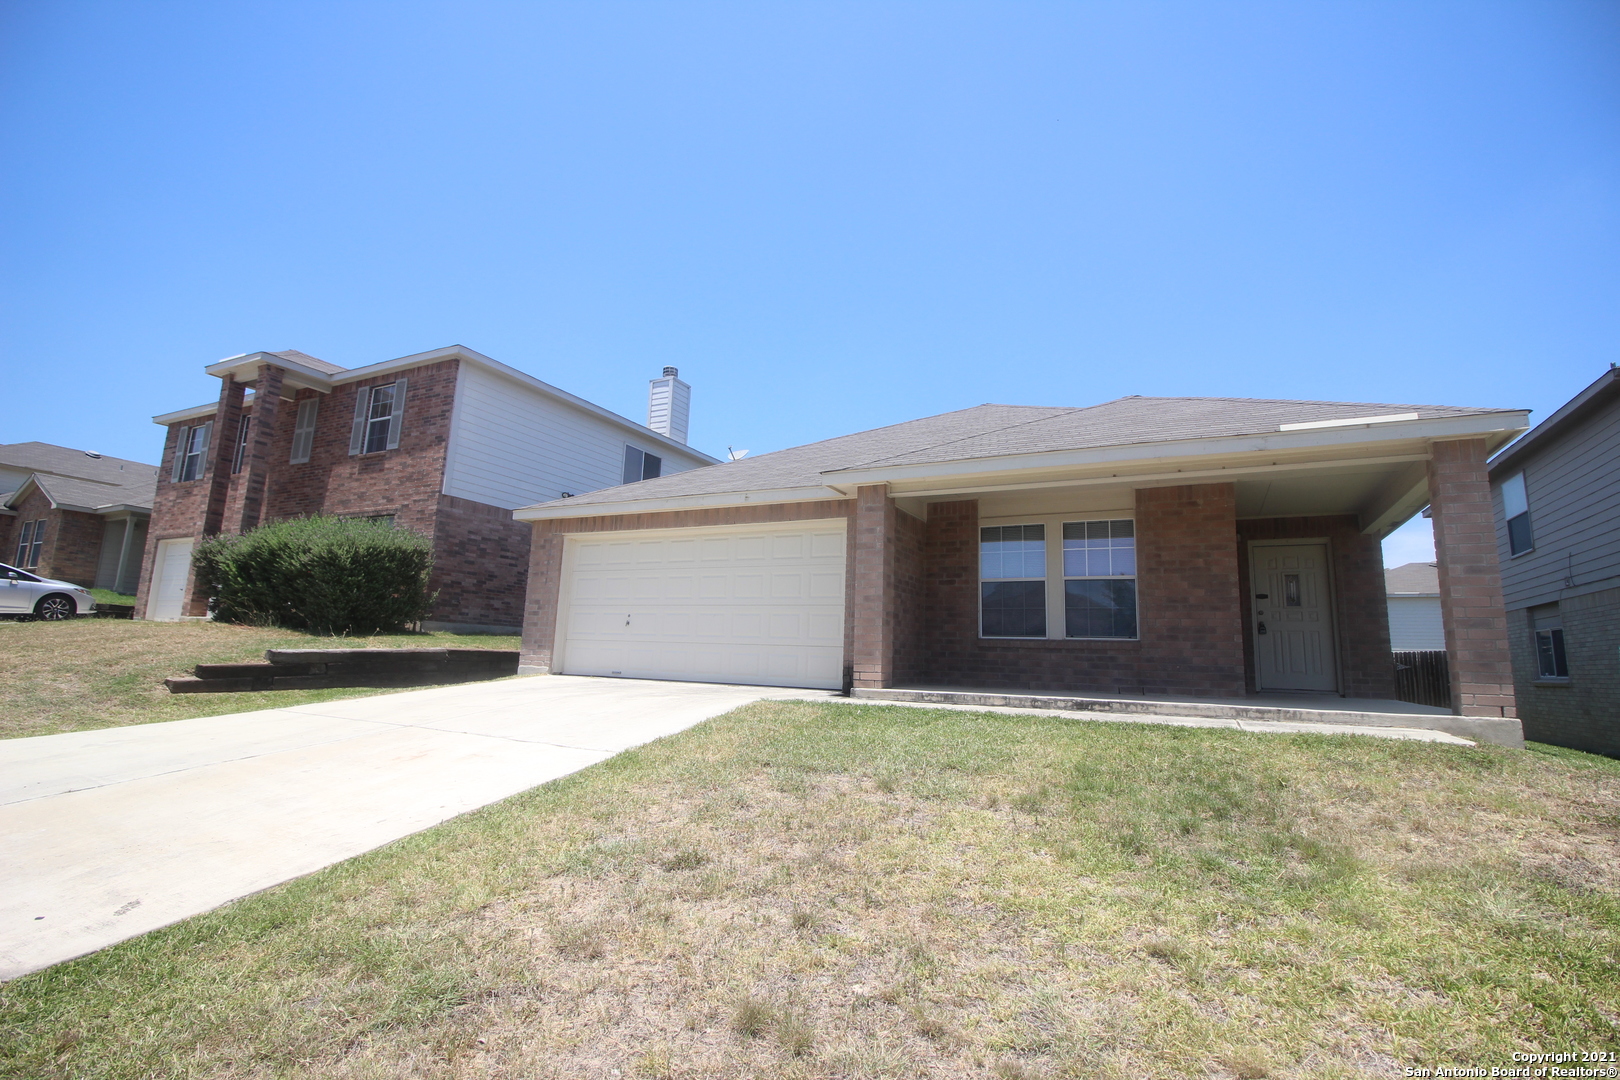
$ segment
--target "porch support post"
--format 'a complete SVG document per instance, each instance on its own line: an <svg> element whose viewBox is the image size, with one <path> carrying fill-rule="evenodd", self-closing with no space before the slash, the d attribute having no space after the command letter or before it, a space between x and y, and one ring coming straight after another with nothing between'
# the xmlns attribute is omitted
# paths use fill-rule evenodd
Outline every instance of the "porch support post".
<svg viewBox="0 0 1620 1080"><path fill-rule="evenodd" d="M894 682L894 594L892 549L895 541L895 511L884 484L858 487L851 527L853 534L850 596L853 604L852 637L852 681L855 688L884 688Z"/></svg>
<svg viewBox="0 0 1620 1080"><path fill-rule="evenodd" d="M1486 463L1489 454L1484 439L1435 442L1428 465L1429 487L1442 612L1454 711L1457 715L1510 718L1517 716L1491 494Z"/></svg>
<svg viewBox="0 0 1620 1080"><path fill-rule="evenodd" d="M285 370L277 365L262 364L256 379L253 411L248 443L243 453L241 480L240 510L225 526L232 532L245 533L261 523L267 489L271 447L277 427L277 418ZM225 436L231 446L233 457L240 434L239 427Z"/></svg>
<svg viewBox="0 0 1620 1080"><path fill-rule="evenodd" d="M564 536L555 531L556 525L549 521L535 521L533 525L524 610L519 672L525 674L550 674L555 668L555 641L563 564Z"/></svg>

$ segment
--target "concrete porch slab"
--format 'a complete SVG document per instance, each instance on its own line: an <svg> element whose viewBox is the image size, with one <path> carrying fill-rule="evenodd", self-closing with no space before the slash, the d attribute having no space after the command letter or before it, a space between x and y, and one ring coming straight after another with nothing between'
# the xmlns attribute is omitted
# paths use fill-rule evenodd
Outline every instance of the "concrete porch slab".
<svg viewBox="0 0 1620 1080"><path fill-rule="evenodd" d="M1524 746L1522 727L1517 719L1457 716L1440 709L1398 701L1293 695L1262 695L1241 699L1197 699L1174 697L1081 696L981 691L931 687L855 688L849 693L857 700L1052 711L1080 714L1103 714L1102 719L1153 718L1161 723L1179 720L1230 721L1232 726L1249 727L1244 722L1274 725L1302 725L1299 730L1348 729L1396 729L1440 732L1466 741L1520 748ZM1340 707L1338 703L1354 701L1354 708Z"/></svg>

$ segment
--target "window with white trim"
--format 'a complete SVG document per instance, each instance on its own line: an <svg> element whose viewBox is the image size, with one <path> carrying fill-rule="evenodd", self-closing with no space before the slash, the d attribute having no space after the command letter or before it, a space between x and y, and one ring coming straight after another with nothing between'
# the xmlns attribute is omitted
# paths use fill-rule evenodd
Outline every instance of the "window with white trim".
<svg viewBox="0 0 1620 1080"><path fill-rule="evenodd" d="M1136 555L1133 519L1111 519L1063 523L1063 553L1065 637L1071 638L1137 638Z"/></svg>
<svg viewBox="0 0 1620 1080"><path fill-rule="evenodd" d="M1541 680L1565 680L1569 678L1569 673L1560 605L1556 602L1531 607L1529 611L1538 676Z"/></svg>
<svg viewBox="0 0 1620 1080"><path fill-rule="evenodd" d="M980 637L991 638L1075 639L1134 639L1138 637L1135 521L1128 518L1069 521L1054 517L1044 521L980 527Z"/></svg>
<svg viewBox="0 0 1620 1080"><path fill-rule="evenodd" d="M980 528L981 636L1007 638L1043 638L1047 637L1046 556L1046 528L1044 523L985 527Z"/></svg>
<svg viewBox="0 0 1620 1080"><path fill-rule="evenodd" d="M311 398L299 401L293 436L290 458L290 464L308 463L311 455L319 402L319 398Z"/></svg>
<svg viewBox="0 0 1620 1080"><path fill-rule="evenodd" d="M1500 484L1511 557L1533 550L1533 538L1524 475L1520 472L1509 477Z"/></svg>
<svg viewBox="0 0 1620 1080"><path fill-rule="evenodd" d="M34 568L38 566L41 554L43 539L46 529L46 519L39 519L22 523L19 534L19 541L15 557L15 565L20 568Z"/></svg>
<svg viewBox="0 0 1620 1080"><path fill-rule="evenodd" d="M232 474L240 473L243 467L249 442L252 423L251 413L240 417L238 440L233 460Z"/></svg>
<svg viewBox="0 0 1620 1080"><path fill-rule="evenodd" d="M402 378L392 383L360 388L357 392L356 407L349 451L350 455L369 454L395 449L399 446L406 391L407 380Z"/></svg>
<svg viewBox="0 0 1620 1080"><path fill-rule="evenodd" d="M661 473L661 458L626 444L625 451L622 483L626 484L659 477Z"/></svg>
<svg viewBox="0 0 1620 1080"><path fill-rule="evenodd" d="M184 482L198 479L203 473L205 464L204 457L210 438L212 420L201 425L179 428L170 482Z"/></svg>

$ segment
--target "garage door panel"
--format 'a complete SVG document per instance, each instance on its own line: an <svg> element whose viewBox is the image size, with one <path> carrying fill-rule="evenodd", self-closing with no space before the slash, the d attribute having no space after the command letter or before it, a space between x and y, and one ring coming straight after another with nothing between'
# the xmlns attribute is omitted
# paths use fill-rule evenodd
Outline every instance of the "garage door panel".
<svg viewBox="0 0 1620 1080"><path fill-rule="evenodd" d="M575 539L561 668L572 673L834 688L842 684L843 668L845 535L841 524L749 532L740 529L716 530L716 534L610 540L591 538Z"/></svg>

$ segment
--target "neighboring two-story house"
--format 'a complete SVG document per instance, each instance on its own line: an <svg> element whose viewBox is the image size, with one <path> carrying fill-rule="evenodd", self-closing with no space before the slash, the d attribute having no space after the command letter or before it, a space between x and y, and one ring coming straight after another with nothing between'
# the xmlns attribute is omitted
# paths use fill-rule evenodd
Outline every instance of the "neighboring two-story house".
<svg viewBox="0 0 1620 1080"><path fill-rule="evenodd" d="M148 464L40 442L0 445L0 560L45 577L131 594L136 588L158 469Z"/></svg>
<svg viewBox="0 0 1620 1080"><path fill-rule="evenodd" d="M222 380L218 401L152 418L167 431L140 580L136 616L166 620L206 615L207 597L198 590L191 568L192 545L203 536L246 531L270 520L320 514L385 520L433 539L435 563L431 586L439 596L428 628L484 632L513 631L522 624L530 529L511 518L516 507L705 466L718 460L685 445L690 389L671 367L652 382L649 413L656 428L643 426L469 349L453 346L348 370L296 351L250 353L227 359L204 369Z"/></svg>
<svg viewBox="0 0 1620 1080"><path fill-rule="evenodd" d="M1620 371L1611 366L1599 379L1491 461L1490 469L1517 700L1526 738L1620 757Z"/></svg>

